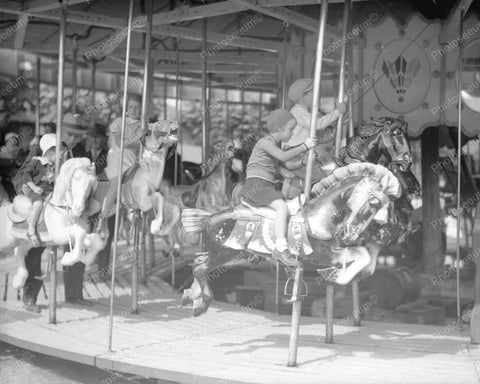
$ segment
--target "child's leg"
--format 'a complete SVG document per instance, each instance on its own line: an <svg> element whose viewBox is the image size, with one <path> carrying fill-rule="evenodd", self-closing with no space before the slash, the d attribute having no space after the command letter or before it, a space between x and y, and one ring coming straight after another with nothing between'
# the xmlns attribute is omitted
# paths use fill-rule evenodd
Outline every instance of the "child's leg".
<svg viewBox="0 0 480 384"><path fill-rule="evenodd" d="M117 185L119 177L115 177L111 179L110 178L110 183L105 197L104 200L102 208L102 218L107 218L111 216L112 216L113 212L110 212L111 207L115 204L116 199Z"/></svg>
<svg viewBox="0 0 480 384"><path fill-rule="evenodd" d="M27 219L28 229L28 234L31 235L35 235L36 233L36 228L37 222L41 212L43 205L43 201L39 200L32 202L32 209Z"/></svg>
<svg viewBox="0 0 480 384"><path fill-rule="evenodd" d="M288 210L287 205L285 201L280 199L272 202L269 206L274 209L277 213L277 220L275 220L276 249L280 252L286 251L288 247L287 242L287 224Z"/></svg>

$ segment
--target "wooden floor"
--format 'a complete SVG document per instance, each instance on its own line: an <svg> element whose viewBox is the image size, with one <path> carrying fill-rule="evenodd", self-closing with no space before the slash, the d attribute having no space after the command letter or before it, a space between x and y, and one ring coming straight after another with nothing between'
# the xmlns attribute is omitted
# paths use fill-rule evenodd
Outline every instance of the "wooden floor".
<svg viewBox="0 0 480 384"><path fill-rule="evenodd" d="M324 325L314 318L302 318L298 356L299 367L286 368L290 318L222 303L215 303L208 313L199 318L193 318L191 308L179 307L179 295L172 292L167 284L160 280L148 281L148 287L141 286L140 295L141 313L137 315L130 314L131 303L129 285L120 275L116 289L113 346L113 352L107 352L108 307L109 285L94 278L85 281L85 297L94 301L94 306L86 308L63 304L63 286L59 287L59 306L56 325L48 324L48 311L44 309L40 315L26 312L17 300L16 293L10 289L0 308L0 339L5 342L34 351L103 368L176 382L224 384L229 383L425 383L477 383L480 366L480 347L468 345L467 331L449 330L445 327L365 322L359 327L335 325L335 345L323 344ZM39 304L47 305L45 295L40 292Z"/></svg>

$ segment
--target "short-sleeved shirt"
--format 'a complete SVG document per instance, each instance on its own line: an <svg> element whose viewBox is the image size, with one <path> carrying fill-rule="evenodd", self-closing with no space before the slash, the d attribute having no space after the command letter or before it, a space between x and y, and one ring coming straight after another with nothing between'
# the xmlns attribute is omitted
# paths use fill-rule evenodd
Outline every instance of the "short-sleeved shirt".
<svg viewBox="0 0 480 384"><path fill-rule="evenodd" d="M297 121L297 124L295 128L291 139L287 142L286 146L294 147L304 143L310 134L310 126L311 114L305 105L297 104L291 108L290 112L293 114ZM337 109L326 115L318 117L316 130L319 131L324 130L333 123L339 118L340 114Z"/></svg>
<svg viewBox="0 0 480 384"><path fill-rule="evenodd" d="M246 175L247 179L253 177L260 178L271 182L275 182L279 173L279 168L280 162L267 152L267 148L274 148L272 147L280 148L280 142L275 139L272 135L267 135L259 140L254 147L249 159L246 171Z"/></svg>

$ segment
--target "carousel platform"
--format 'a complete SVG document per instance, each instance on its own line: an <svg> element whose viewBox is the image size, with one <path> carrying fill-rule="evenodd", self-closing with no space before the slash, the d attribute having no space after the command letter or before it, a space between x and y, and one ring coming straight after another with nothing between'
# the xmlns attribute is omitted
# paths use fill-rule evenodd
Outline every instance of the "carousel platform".
<svg viewBox="0 0 480 384"><path fill-rule="evenodd" d="M108 352L108 319L110 286L106 282L86 278L84 285L85 297L93 301L93 307L79 307L63 303L63 287L59 273L57 324L48 324L48 311L45 307L41 314L26 312L17 299L17 292L9 289L0 306L0 340L32 351L105 369L145 376L173 382L222 384L231 383L415 383L479 383L480 347L469 345L467 331L451 327L364 322L361 327L335 325L335 344L324 344L325 327L318 319L303 317L301 323L297 368L286 367L291 317L271 314L256 310L218 302L214 303L208 313L198 318L192 317L192 308L179 306L180 296L161 280L155 279L140 287L140 314L130 314L131 301L129 284L120 275L116 288L113 342L113 352ZM45 294L40 292L39 305L47 306Z"/></svg>

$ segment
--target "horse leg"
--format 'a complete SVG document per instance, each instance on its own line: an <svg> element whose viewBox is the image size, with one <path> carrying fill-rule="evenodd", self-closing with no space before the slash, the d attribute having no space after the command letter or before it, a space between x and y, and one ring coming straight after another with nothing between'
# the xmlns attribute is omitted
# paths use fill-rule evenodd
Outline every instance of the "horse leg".
<svg viewBox="0 0 480 384"><path fill-rule="evenodd" d="M357 274L370 264L371 260L370 255L368 251L365 247L357 247L353 248L348 248L347 250L350 254L350 256L354 256L354 260L352 264L345 269L340 270L335 280L336 284L344 285L348 284Z"/></svg>
<svg viewBox="0 0 480 384"><path fill-rule="evenodd" d="M61 260L61 264L64 266L70 266L80 261L83 261L83 255L82 250L84 245L84 241L87 235L85 230L81 226L74 224L76 225L71 226L69 230L69 236L72 236L74 240L73 250L65 253Z"/></svg>
<svg viewBox="0 0 480 384"><path fill-rule="evenodd" d="M12 285L14 289L19 289L23 287L28 277L28 273L25 262L25 257L30 247L25 247L25 243L21 243L21 244L15 247L13 252L18 262L18 267L16 272L13 278Z"/></svg>
<svg viewBox="0 0 480 384"><path fill-rule="evenodd" d="M211 291L208 281L208 268L209 256L208 252L200 252L196 257L194 261L193 270L194 281L191 288L185 290L182 299L182 305L186 305L188 303L193 301L193 307L194 317L197 317L207 311L213 299L213 294Z"/></svg>
<svg viewBox="0 0 480 384"><path fill-rule="evenodd" d="M86 235L83 245L84 244L86 250L85 255L83 261L87 266L93 263L97 254L104 248L104 244L100 236L96 233Z"/></svg>
<svg viewBox="0 0 480 384"><path fill-rule="evenodd" d="M156 217L152 220L150 230L151 234L156 235L160 234L164 219L163 214L164 213L165 199L159 192L154 192L150 197L153 208L156 213Z"/></svg>

